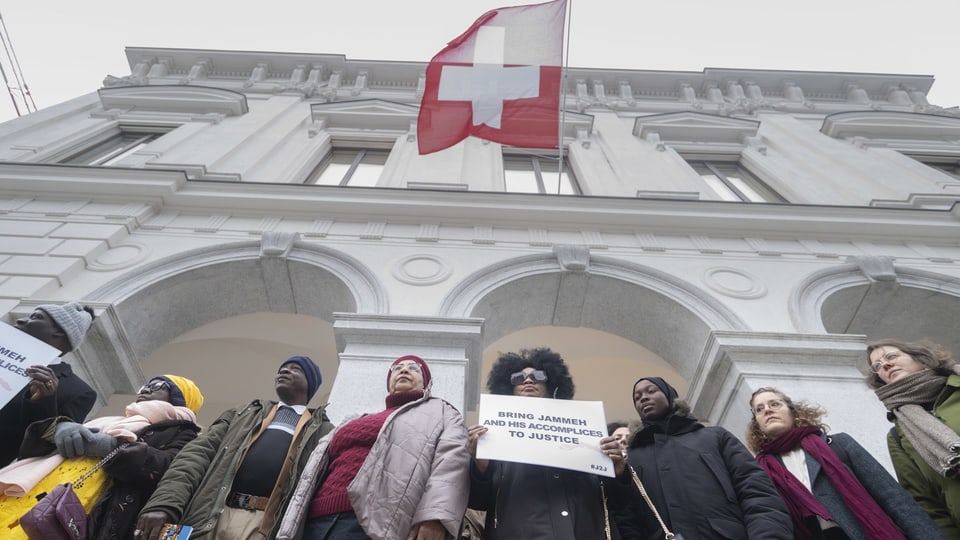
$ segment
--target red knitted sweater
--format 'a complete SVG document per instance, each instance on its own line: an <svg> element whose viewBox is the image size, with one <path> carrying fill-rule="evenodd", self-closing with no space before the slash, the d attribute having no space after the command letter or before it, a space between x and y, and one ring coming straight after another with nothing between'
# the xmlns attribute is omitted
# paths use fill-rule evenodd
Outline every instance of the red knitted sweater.
<svg viewBox="0 0 960 540"><path fill-rule="evenodd" d="M341 512L353 511L346 488L355 477L370 451L386 419L398 408L404 404L419 399L424 395L422 391L390 393L386 399L386 409L378 413L364 416L349 422L338 430L329 445L329 464L325 478L315 494L310 506L309 519Z"/></svg>

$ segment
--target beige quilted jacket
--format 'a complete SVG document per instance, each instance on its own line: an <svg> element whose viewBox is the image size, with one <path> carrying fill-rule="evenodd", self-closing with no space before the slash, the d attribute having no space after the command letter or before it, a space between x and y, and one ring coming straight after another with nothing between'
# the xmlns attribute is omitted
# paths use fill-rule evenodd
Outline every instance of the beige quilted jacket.
<svg viewBox="0 0 960 540"><path fill-rule="evenodd" d="M452 405L440 399L427 397L405 404L387 418L370 452L347 491L359 522L368 536L374 540L403 540L414 524L432 520L440 520L450 537L456 537L466 507L469 489L469 455L465 449L466 432L461 415ZM327 448L339 428L321 439L313 451L297 484L278 531L277 540L295 540L301 538L312 499L325 474L328 461Z"/></svg>

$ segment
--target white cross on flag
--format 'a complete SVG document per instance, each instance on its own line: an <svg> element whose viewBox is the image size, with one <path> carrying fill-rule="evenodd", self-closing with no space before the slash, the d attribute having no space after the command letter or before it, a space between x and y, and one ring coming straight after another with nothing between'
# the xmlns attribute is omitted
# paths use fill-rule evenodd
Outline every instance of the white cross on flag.
<svg viewBox="0 0 960 540"><path fill-rule="evenodd" d="M425 88L418 119L417 129L420 154L432 153L452 146L470 135L508 145L530 148L557 148L561 86L562 46L566 0L557 0L541 4L501 8L489 11L433 58L427 67Z"/></svg>

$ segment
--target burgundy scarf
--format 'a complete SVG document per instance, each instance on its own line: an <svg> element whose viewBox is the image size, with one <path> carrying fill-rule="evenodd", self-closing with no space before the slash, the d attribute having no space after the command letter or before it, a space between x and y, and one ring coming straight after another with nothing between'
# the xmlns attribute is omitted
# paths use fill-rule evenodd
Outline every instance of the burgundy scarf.
<svg viewBox="0 0 960 540"><path fill-rule="evenodd" d="M802 483L777 460L776 456L800 447L820 464L829 481L840 495L844 503L854 514L862 529L870 540L905 540L904 536L896 525L870 495L856 477L837 456L821 436L821 431L815 427L802 427L791 429L775 439L762 444L757 459L769 476L786 504L793 520L796 538L800 540L808 540L813 537L804 520L815 515L827 520L833 520L828 511Z"/></svg>

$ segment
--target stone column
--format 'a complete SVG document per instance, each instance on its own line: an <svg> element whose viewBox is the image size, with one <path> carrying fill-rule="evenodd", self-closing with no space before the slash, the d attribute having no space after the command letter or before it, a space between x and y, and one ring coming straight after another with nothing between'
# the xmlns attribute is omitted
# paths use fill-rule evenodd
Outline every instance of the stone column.
<svg viewBox="0 0 960 540"><path fill-rule="evenodd" d="M328 414L336 425L346 418L358 414L375 412L383 410L388 367L396 358L408 354L420 356L429 364L432 376L432 395L446 400L463 412L474 407L478 399L479 373L482 350L482 319L334 313L334 327L340 362L336 379L331 390Z"/></svg>
<svg viewBox="0 0 960 540"><path fill-rule="evenodd" d="M743 440L750 420L749 400L752 393L761 387L774 386L796 400L803 400L818 404L828 411L825 420L832 432L845 432L852 436L881 463L892 470L884 439L891 426L887 420L885 409L864 381L864 374L859 369L864 365L865 351L864 336L837 334L796 334L716 331L708 338L697 374L693 379L687 396L697 417L704 421L726 428Z"/></svg>

